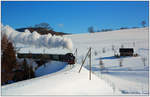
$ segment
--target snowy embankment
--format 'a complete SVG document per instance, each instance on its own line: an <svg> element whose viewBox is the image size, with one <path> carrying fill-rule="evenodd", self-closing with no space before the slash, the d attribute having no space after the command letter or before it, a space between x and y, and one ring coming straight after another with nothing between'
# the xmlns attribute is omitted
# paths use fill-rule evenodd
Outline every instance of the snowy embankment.
<svg viewBox="0 0 150 97"><path fill-rule="evenodd" d="M81 72L79 74L78 71L81 65L76 64L75 65L73 68L69 66L66 67L62 70L56 73L51 74L36 78L29 80L16 83L9 85L3 86L2 89L2 95L116 95L121 93L117 90L115 90L111 87L103 80L99 79L97 76L93 75L92 76L92 80L89 80L88 70L87 70L83 68Z"/></svg>
<svg viewBox="0 0 150 97"><path fill-rule="evenodd" d="M35 76L37 77L49 74L54 73L64 68L66 68L64 67L68 64L66 62L52 61L49 62L44 64L35 71Z"/></svg>

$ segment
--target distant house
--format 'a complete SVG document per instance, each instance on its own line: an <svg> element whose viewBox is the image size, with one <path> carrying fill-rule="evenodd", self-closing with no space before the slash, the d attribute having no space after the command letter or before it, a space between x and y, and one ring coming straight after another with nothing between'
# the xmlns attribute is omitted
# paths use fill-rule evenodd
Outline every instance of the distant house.
<svg viewBox="0 0 150 97"><path fill-rule="evenodd" d="M133 48L121 48L119 49L120 55L121 56L133 56L134 50Z"/></svg>

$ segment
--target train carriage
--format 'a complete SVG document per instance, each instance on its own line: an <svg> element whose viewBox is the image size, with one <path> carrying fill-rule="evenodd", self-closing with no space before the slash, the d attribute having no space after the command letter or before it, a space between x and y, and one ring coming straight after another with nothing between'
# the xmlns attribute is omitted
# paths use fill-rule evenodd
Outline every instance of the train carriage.
<svg viewBox="0 0 150 97"><path fill-rule="evenodd" d="M67 62L69 64L75 64L75 57L72 53L62 54L38 54L24 53L17 53L17 57L20 58L28 58L37 59L50 60L58 61Z"/></svg>

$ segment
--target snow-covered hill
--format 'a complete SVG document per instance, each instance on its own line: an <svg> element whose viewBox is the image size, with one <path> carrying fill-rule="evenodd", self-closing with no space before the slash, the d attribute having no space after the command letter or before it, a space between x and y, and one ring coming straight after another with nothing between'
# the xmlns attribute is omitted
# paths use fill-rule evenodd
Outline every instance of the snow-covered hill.
<svg viewBox="0 0 150 97"><path fill-rule="evenodd" d="M92 46L92 69L93 73L97 75L98 77L103 79L114 87L118 88L123 94L133 95L137 94L137 95L141 94L146 95L144 94L149 94L149 66L148 61L149 61L148 57L149 49L148 41L149 37L148 32L149 34L149 28L140 28L136 29L130 29L111 31L103 33L101 32L89 34L85 34L69 35L72 40L74 44L74 49L78 47L78 61L81 65L81 62L83 58L86 54L90 46L91 48ZM130 57L122 58L123 61L122 64L124 66L120 67L119 64L120 58L116 59L118 58L113 57L115 52L116 54L120 53L118 52L120 47L134 48L134 53L136 53L140 55L137 57ZM104 70L100 69L99 62L101 58L102 60L105 68ZM88 69L88 59L84 66ZM142 59L146 59L145 62L145 67Z"/></svg>
<svg viewBox="0 0 150 97"><path fill-rule="evenodd" d="M149 50L148 45L148 28L139 28L137 29L131 29L111 31L103 33L104 32L92 33L82 34L68 35L64 36L71 38L73 42L74 48L72 52L74 52L76 48L78 49L77 60L77 64L71 68L67 66L61 70L55 73L35 78L30 80L18 82L10 85L2 86L2 95L126 95L124 94L133 95L145 95L149 94L148 90L149 86L149 80L148 72L149 74L148 54ZM114 48L116 52L115 53L118 53L118 49L122 46L123 47L133 47L136 53L141 56L135 57L128 57L123 59L122 67L119 66L119 59L113 57L114 53L114 50L111 49ZM24 47L19 52L27 52L31 51L34 53L38 52L45 53L66 53L71 51L64 49L55 49L39 48L39 49L32 47L28 47L23 45L17 44L18 47ZM89 66L88 59L85 63L81 73L78 73L82 60L85 56L90 46L92 49L92 80L88 80L88 72ZM100 69L99 64L99 59L102 59L104 64L105 69ZM146 58L145 65L144 67L143 63L142 58Z"/></svg>

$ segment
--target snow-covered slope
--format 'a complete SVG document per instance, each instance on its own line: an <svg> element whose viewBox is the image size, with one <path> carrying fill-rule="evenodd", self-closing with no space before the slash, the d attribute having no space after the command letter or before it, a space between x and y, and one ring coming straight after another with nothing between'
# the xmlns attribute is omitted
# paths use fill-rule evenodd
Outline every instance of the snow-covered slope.
<svg viewBox="0 0 150 97"><path fill-rule="evenodd" d="M116 90L113 90L105 81L100 79L94 75L92 75L92 80L89 80L88 77L88 72L87 70L83 68L80 74L78 72L80 65L76 64L75 63L75 68L74 66L71 70L70 67L67 67L63 70L59 72L41 77L25 81L19 82L14 84L8 85L2 87L2 95L108 95L119 94L120 92Z"/></svg>
<svg viewBox="0 0 150 97"><path fill-rule="evenodd" d="M92 46L92 69L93 73L97 75L98 77L103 79L114 87L118 88L123 94L131 94L135 95L135 94L139 95L140 94L145 95L149 94L149 68L148 59L149 47L148 38L149 28L140 28L136 29L130 29L111 31L103 33L101 32L89 34L85 34L69 35L72 40L74 44L74 51L77 47L78 51L78 61L80 65L83 58L86 54L90 46L91 48ZM131 57L123 58L122 67L119 66L119 62L120 58L116 59L118 58L113 57L115 53L119 54L118 53L120 47L134 48L134 53L136 53L140 56L136 57ZM105 68L104 70L100 69L99 62L100 59L102 59ZM88 60L87 60L84 66L88 69ZM144 58L146 59L145 63L145 67L142 60ZM114 48L114 50L111 49ZM104 50L105 52L102 51Z"/></svg>
<svg viewBox="0 0 150 97"><path fill-rule="evenodd" d="M65 62L54 61L50 61L46 63L38 68L35 72L35 76L37 77L49 74L56 72L66 67L67 63Z"/></svg>
<svg viewBox="0 0 150 97"><path fill-rule="evenodd" d="M141 94L142 95L149 94L148 89L149 85L149 81L148 70L149 72L148 55L149 50L148 45L148 28L140 28L136 29L132 29L120 30L105 32L92 33L82 34L68 35L64 36L72 39L74 47L73 53L77 47L78 50L77 59L77 63L71 70L68 66L59 72L43 76L37 78L8 85L2 87L2 95L119 95L130 94L137 95ZM118 50L121 46L126 47L133 47L136 53L137 53L141 56L135 57L131 57L123 58L123 65L121 68L119 65L119 59L113 58L114 52L112 49L113 45L117 54ZM88 51L89 47L92 47L92 80L88 80L88 64L89 64L87 59L85 63L81 73L78 73L82 60ZM29 52L29 50L34 53L41 52L42 54L44 49L44 53L64 53L71 52L67 50L39 48L29 47L21 48L20 52ZM100 57L104 63L105 69L103 70L99 68L99 61ZM147 58L146 62L145 60L146 65L144 66L141 58ZM105 53L102 51L105 50ZM20 46L22 45L18 45L18 47Z"/></svg>
<svg viewBox="0 0 150 97"><path fill-rule="evenodd" d="M124 47L133 47L133 42L135 42L135 46L138 46L138 48L143 46L148 48L148 28L139 28L137 29L130 29L120 30L104 32L100 32L88 34L81 34L71 35L67 35L67 37L71 38L73 42L74 46L74 51L77 47L78 48L80 53L85 52L86 52L85 49L87 49L91 46L94 50L99 50L99 51L104 48L109 49L107 48L111 48L112 45L115 45L115 47L119 46L120 48L121 44L124 44Z"/></svg>

